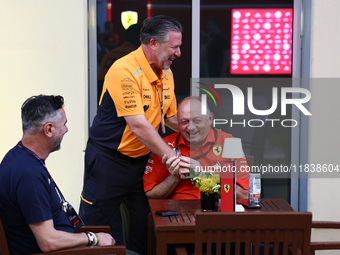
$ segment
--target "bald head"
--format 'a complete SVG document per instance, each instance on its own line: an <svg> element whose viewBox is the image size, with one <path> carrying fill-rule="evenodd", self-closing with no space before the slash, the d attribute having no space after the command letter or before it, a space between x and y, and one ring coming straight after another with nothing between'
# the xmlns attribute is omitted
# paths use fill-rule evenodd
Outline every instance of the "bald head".
<svg viewBox="0 0 340 255"><path fill-rule="evenodd" d="M201 102L199 97L187 97L181 102L178 108L178 124L179 130L187 144L196 149L203 145L208 134L213 118L213 114L207 109L208 115L201 115Z"/></svg>

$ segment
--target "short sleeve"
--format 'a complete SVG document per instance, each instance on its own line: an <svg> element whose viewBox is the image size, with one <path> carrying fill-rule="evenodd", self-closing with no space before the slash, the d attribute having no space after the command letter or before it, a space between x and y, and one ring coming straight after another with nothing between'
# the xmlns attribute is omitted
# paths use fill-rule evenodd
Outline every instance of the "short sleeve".
<svg viewBox="0 0 340 255"><path fill-rule="evenodd" d="M144 186L144 191L146 192L152 190L153 187L165 180L168 175L170 174L166 167L162 162L162 159L158 156L153 153L151 153L147 164L145 169L143 178Z"/></svg>
<svg viewBox="0 0 340 255"><path fill-rule="evenodd" d="M169 107L165 115L166 115L167 118L173 117L177 112L177 103L175 95L174 95Z"/></svg>
<svg viewBox="0 0 340 255"><path fill-rule="evenodd" d="M34 172L28 173L28 172L20 177L17 187L17 198L18 204L22 212L24 217L28 224L49 220L53 218L51 210L50 201L50 184L44 175L39 172L35 173Z"/></svg>
<svg viewBox="0 0 340 255"><path fill-rule="evenodd" d="M141 96L141 91L142 84L137 84L136 80L130 72L125 68L112 66L105 77L104 89L107 89L110 95L114 102L118 116L118 117L144 114L143 106Z"/></svg>

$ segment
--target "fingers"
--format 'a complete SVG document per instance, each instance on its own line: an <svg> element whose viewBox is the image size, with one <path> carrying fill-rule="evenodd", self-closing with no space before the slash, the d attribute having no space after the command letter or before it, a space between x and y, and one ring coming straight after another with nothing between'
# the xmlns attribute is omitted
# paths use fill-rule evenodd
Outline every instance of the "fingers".
<svg viewBox="0 0 340 255"><path fill-rule="evenodd" d="M167 155L163 155L162 159L162 163L165 164L166 164L167 159L168 159Z"/></svg>
<svg viewBox="0 0 340 255"><path fill-rule="evenodd" d="M180 165L179 166L180 159L175 156L171 157L168 160L166 156L163 156L162 159L162 161L166 166L171 174L176 175L178 175L178 172Z"/></svg>
<svg viewBox="0 0 340 255"><path fill-rule="evenodd" d="M186 177L186 176L190 175L190 172L188 168L183 168L181 167L179 171L179 172L181 179L185 179Z"/></svg>

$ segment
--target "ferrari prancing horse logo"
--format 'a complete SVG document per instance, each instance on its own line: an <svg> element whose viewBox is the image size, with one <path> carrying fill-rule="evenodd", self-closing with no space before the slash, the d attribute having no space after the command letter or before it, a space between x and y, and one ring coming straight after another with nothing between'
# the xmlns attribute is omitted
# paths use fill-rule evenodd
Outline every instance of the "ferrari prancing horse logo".
<svg viewBox="0 0 340 255"><path fill-rule="evenodd" d="M226 193L228 193L230 189L230 185L228 184L224 184L224 189Z"/></svg>
<svg viewBox="0 0 340 255"><path fill-rule="evenodd" d="M213 151L216 156L219 156L221 154L222 150L222 146L220 145L216 145L213 147Z"/></svg>

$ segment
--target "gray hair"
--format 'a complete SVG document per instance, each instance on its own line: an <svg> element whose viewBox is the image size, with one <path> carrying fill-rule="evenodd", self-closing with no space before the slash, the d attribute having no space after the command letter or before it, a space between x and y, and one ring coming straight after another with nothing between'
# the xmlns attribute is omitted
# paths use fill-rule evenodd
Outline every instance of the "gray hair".
<svg viewBox="0 0 340 255"><path fill-rule="evenodd" d="M169 40L168 32L172 31L181 32L183 30L181 25L175 18L163 15L159 15L159 16L152 17L144 20L140 35L140 39L143 44L149 44L151 39L154 39L161 43L163 43Z"/></svg>
<svg viewBox="0 0 340 255"><path fill-rule="evenodd" d="M22 128L24 133L27 132L38 133L47 122L55 123L61 118L61 114L59 110L64 104L64 100L62 96L52 96L41 95L37 96L33 96L27 99L23 104L21 108Z"/></svg>

